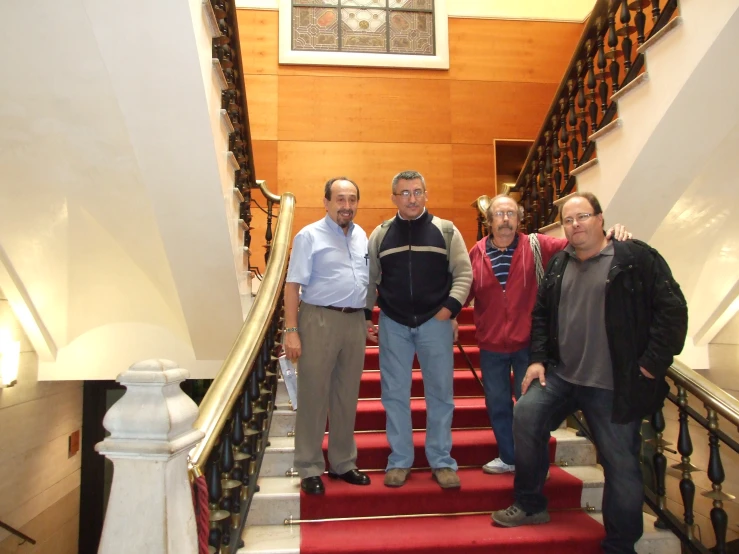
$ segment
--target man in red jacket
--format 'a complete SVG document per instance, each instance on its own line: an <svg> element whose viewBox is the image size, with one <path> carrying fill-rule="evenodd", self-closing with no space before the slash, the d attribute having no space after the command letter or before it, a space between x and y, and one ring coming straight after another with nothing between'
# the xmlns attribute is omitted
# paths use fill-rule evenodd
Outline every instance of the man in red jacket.
<svg viewBox="0 0 739 554"><path fill-rule="evenodd" d="M529 349L532 311L535 304L538 288L534 249L539 248L541 261L539 278L553 254L563 250L568 243L567 239L535 234L535 240L518 230L524 212L514 200L506 195L498 195L492 199L486 215L490 235L478 241L469 253L473 271L473 283L467 303L474 299L474 317L487 410L498 446L499 456L483 466L483 471L492 474L514 472L513 407L510 375L513 370L513 392L517 400L521 394L521 384L529 364ZM619 241L631 237L622 226L617 225L608 231L608 236L614 235Z"/></svg>

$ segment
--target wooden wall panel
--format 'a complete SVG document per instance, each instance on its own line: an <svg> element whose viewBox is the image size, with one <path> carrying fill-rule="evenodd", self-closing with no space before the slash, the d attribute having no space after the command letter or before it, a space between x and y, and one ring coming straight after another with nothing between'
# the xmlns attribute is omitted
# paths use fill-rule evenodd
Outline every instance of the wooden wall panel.
<svg viewBox="0 0 739 554"><path fill-rule="evenodd" d="M57 554L76 554L78 550L79 507L80 501L78 487L56 502L46 510L21 527L20 531L36 540L36 545L19 545L20 541L16 536L10 536L0 542L0 552L9 554L18 552L19 554L30 553L38 554L42 553Z"/></svg>
<svg viewBox="0 0 739 554"><path fill-rule="evenodd" d="M357 181L363 194L356 220L368 233L379 223L395 214L389 191L392 176L403 169L415 169L426 175L431 213L454 220L470 248L476 239L475 211L469 205L479 194L495 194L495 139L534 139L581 33L582 24L497 20L449 19L451 70L431 70L279 65L278 60L278 12L266 10L239 10L238 15L255 144L254 151L257 177L267 179L272 192L292 191L298 200L294 231L324 216L323 185L330 176L346 175ZM262 268L265 216L254 207L252 264ZM263 207L265 203L258 193L254 197Z"/></svg>
<svg viewBox="0 0 739 554"><path fill-rule="evenodd" d="M452 125L452 143L492 144L494 139L533 139L539 130L556 92L557 84L550 83L487 82L483 81L452 81L450 95Z"/></svg>
<svg viewBox="0 0 739 554"><path fill-rule="evenodd" d="M449 18L450 70L435 70L289 65L278 65L278 12L265 10L237 10L246 73L340 77L409 79L476 80L539 82L557 82L561 79L583 29L583 24L554 22L502 20L481 20L466 18Z"/></svg>
<svg viewBox="0 0 739 554"><path fill-rule="evenodd" d="M449 83L442 81L427 81L421 86L418 81L403 79L367 79L302 76L279 76L278 117L278 140L443 143L451 142L449 100Z"/></svg>
<svg viewBox="0 0 739 554"><path fill-rule="evenodd" d="M20 358L18 384L0 393L0 496L0 519L15 527L23 530L37 519L54 519L52 507L61 499L69 496L73 504L79 495L81 453L68 458L68 435L82 426L82 383L78 381L54 382L38 382L38 359L35 352L25 346L29 344L7 301L3 299L0 303L0 317L3 327L10 329L13 337L21 341L23 348ZM38 552L77 552L78 501L77 507L66 514L68 524L54 524L49 532L58 537ZM18 545L18 540L8 538L8 533L0 529L0 551L5 552L5 545ZM38 539L39 533L27 533Z"/></svg>
<svg viewBox="0 0 739 554"><path fill-rule="evenodd" d="M296 142L280 141L278 145L278 192L291 191L296 195L299 207L322 207L323 189L325 182L332 177L344 175L354 180L360 188L360 208L384 208L392 205L390 199L392 177L402 170L414 169L422 173L427 183L430 201L440 205L452 204L453 199L451 145L358 143L324 142Z"/></svg>
<svg viewBox="0 0 739 554"><path fill-rule="evenodd" d="M482 194L493 195L495 187L495 150L494 145L472 145L452 144L453 184L453 204L455 208L469 208L471 202Z"/></svg>
<svg viewBox="0 0 739 554"><path fill-rule="evenodd" d="M264 76L247 74L244 79L247 92L249 119L252 140L274 140L278 139L277 132L278 110L275 100L278 96L278 82L276 76L268 75Z"/></svg>
<svg viewBox="0 0 739 554"><path fill-rule="evenodd" d="M277 141L253 140L252 145L255 167L255 171L256 179L267 181L267 185L273 193L277 191L278 172L277 167ZM256 194L261 197L261 192Z"/></svg>
<svg viewBox="0 0 739 554"><path fill-rule="evenodd" d="M584 27L582 23L469 19L450 19L450 64L449 77L453 80L474 80L541 83L560 82Z"/></svg>

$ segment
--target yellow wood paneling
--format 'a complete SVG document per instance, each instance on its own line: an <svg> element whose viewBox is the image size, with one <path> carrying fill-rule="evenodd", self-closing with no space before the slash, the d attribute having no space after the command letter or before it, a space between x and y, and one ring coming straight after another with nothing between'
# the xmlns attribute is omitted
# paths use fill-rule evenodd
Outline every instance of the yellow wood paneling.
<svg viewBox="0 0 739 554"><path fill-rule="evenodd" d="M278 11L260 10L238 10L238 20L246 73L260 74L299 75L370 78L456 80L478 80L544 82L559 82L584 26L578 23L456 18L449 18L450 70L435 70L285 65L278 65Z"/></svg>
<svg viewBox="0 0 739 554"><path fill-rule="evenodd" d="M536 137L550 106L557 88L555 84L472 81L451 81L451 93L452 143L458 143L492 145L494 139L532 139Z"/></svg>
<svg viewBox="0 0 739 554"><path fill-rule="evenodd" d="M3 409L0 413L1 424L0 429L0 443L3 447L0 451L0 462L19 456L32 449L45 444L60 436L64 436L81 427L82 417L82 387L77 387L61 394L54 394Z"/></svg>
<svg viewBox="0 0 739 554"><path fill-rule="evenodd" d="M35 448L30 449L18 455L0 462L0 474L3 478L0 482L0 514L9 513L15 508L41 493L65 477L80 469L81 459L80 451L69 459L68 454L68 435L62 435Z"/></svg>
<svg viewBox="0 0 739 554"><path fill-rule="evenodd" d="M392 207L390 196L392 176L403 170L414 169L424 175L429 193L429 205L447 206L453 202L451 145L320 142L296 142L280 141L278 146L279 192L290 191L296 195L299 208L310 207L323 207L322 199L325 182L331 177L346 176L357 182L360 189L360 208L383 208Z"/></svg>
<svg viewBox="0 0 739 554"><path fill-rule="evenodd" d="M494 195L495 182L495 150L493 145L474 145L452 144L452 154L454 189L453 193L454 207L467 208L474 199L483 194Z"/></svg>
<svg viewBox="0 0 739 554"><path fill-rule="evenodd" d="M301 76L279 76L280 93L278 99L278 140L322 141L397 142L449 143L451 139L449 101L449 83L442 81L424 81L422 85L417 81L406 79L368 79Z"/></svg>
<svg viewBox="0 0 739 554"><path fill-rule="evenodd" d="M475 80L544 83L559 83L567 67L583 29L583 24L554 22L483 19L450 19L450 66L449 77L453 80Z"/></svg>
<svg viewBox="0 0 739 554"><path fill-rule="evenodd" d="M252 140L277 140L277 119L278 115L276 99L278 95L278 84L277 77L272 75L245 75L245 85L247 93L250 127Z"/></svg>
<svg viewBox="0 0 739 554"><path fill-rule="evenodd" d="M30 521L22 526L19 530L36 540L36 546L25 545L21 546L17 537L10 536L0 542L0 553L17 553L22 554L32 552L36 554L43 552L58 554L76 553L78 549L79 508L80 500L78 487L64 496Z"/></svg>
<svg viewBox="0 0 739 554"><path fill-rule="evenodd" d="M272 192L278 192L277 143L275 140L268 141L264 140L253 140L252 147L254 159L256 179L267 181L267 185ZM256 194L261 196L261 193Z"/></svg>

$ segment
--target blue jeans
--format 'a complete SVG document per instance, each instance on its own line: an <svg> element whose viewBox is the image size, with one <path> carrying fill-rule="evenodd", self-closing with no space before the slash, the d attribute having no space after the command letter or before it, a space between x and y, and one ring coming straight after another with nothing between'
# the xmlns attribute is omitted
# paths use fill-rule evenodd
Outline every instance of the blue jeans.
<svg viewBox="0 0 739 554"><path fill-rule="evenodd" d="M514 464L513 413L513 404L512 397L514 392L517 400L520 399L522 382L529 364L529 350L527 348L511 353L498 353L480 349L480 363L485 396L485 401L490 422L498 444L499 456L503 462L510 465ZM514 376L513 392L511 390L511 368Z"/></svg>
<svg viewBox="0 0 739 554"><path fill-rule="evenodd" d="M549 431L567 415L578 409L582 410L593 437L605 475L603 502L603 514L606 536L602 544L604 552L634 554L634 543L641 537L643 530L642 506L644 501L643 484L639 458L640 446L640 421L618 424L611 422L613 399L613 391L571 384L552 371L547 371L545 388L536 379L514 407L514 429L516 473L514 482L516 503L527 512L534 513L547 509L547 499L542 493L548 466L548 449Z"/></svg>
<svg viewBox="0 0 739 554"><path fill-rule="evenodd" d="M379 355L382 390L382 402L387 417L387 436L391 449L387 470L398 468L409 468L413 466L414 456L410 402L411 376L414 354L418 356L423 378L426 404L426 431L425 450L428 461L432 468L450 467L456 471L457 464L450 454L452 445L451 426L454 407L453 396L453 333L450 321L440 321L434 318L415 328L407 327L396 322L381 312L379 322Z"/></svg>

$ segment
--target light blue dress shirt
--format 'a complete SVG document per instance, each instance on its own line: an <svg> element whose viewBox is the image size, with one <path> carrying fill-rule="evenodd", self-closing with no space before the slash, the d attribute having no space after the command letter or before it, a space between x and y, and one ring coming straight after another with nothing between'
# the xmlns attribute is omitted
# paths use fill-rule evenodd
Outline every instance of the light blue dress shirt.
<svg viewBox="0 0 739 554"><path fill-rule="evenodd" d="M294 240L286 282L301 284L301 300L312 305L356 308L364 308L369 280L368 241L365 231L353 222L350 226L346 236L339 225L327 215L323 219L309 225L299 231Z"/></svg>

